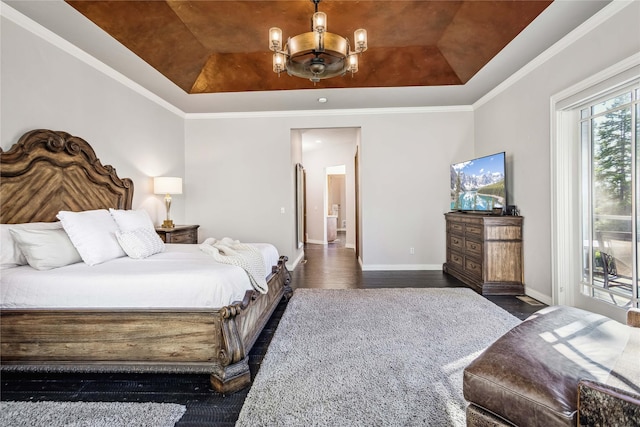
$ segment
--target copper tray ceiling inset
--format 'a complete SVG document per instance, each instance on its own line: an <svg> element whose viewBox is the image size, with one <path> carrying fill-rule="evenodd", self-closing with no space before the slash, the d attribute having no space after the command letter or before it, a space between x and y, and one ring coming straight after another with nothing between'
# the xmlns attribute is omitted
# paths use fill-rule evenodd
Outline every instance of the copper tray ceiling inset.
<svg viewBox="0 0 640 427"><path fill-rule="evenodd" d="M359 58L359 73L323 80L315 85L308 80L283 74L279 76L272 71L272 53L269 49L268 31L273 25L282 28L284 39L310 30L310 20L315 6L308 0L218 1L195 0L133 1L66 1L69 4L189 94L302 89L460 85L468 81L546 8L552 1L507 0L491 1L403 1L345 1L323 0L318 8L327 14L328 31L352 39L355 28L367 29L369 49Z"/></svg>

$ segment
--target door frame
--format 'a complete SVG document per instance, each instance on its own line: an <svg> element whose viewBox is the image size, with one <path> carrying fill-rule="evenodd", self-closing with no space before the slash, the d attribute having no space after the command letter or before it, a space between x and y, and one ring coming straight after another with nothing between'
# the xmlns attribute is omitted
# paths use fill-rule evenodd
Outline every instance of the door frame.
<svg viewBox="0 0 640 427"><path fill-rule="evenodd" d="M626 318L626 308L613 305L585 295L581 291L581 258L583 250L581 242L581 223L580 144L578 130L578 113L573 107L587 101L588 99L622 86L627 85L638 77L633 68L640 65L640 54L628 58L550 97L551 226L552 304L574 306L604 315L624 323Z"/></svg>

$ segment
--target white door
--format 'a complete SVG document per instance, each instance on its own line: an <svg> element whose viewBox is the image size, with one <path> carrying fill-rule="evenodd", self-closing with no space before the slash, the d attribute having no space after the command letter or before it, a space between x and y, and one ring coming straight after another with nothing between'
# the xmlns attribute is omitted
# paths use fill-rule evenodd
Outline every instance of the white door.
<svg viewBox="0 0 640 427"><path fill-rule="evenodd" d="M596 301L608 303L620 307L637 306L638 300L638 202L638 153L638 119L640 112L637 96L640 92L636 87L632 86L597 99L580 108L581 180L581 238L583 242L583 255L581 259L582 279L577 291L588 297L587 306Z"/></svg>

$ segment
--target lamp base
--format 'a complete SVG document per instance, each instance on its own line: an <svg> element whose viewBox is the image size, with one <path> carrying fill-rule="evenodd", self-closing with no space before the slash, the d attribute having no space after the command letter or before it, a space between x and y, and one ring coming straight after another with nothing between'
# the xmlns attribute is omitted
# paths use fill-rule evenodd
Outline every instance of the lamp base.
<svg viewBox="0 0 640 427"><path fill-rule="evenodd" d="M168 219L166 220L164 220L162 224L162 228L174 228L175 226L172 220Z"/></svg>

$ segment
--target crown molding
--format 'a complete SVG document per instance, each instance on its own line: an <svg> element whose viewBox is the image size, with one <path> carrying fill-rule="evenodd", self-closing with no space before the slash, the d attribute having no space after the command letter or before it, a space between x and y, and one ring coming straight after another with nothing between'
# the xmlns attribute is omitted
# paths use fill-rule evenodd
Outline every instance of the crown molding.
<svg viewBox="0 0 640 427"><path fill-rule="evenodd" d="M601 71L553 95L550 97L552 110L556 108L557 103L586 89L591 88L604 81L622 73L634 67L640 66L640 53L637 53ZM618 85L626 84L639 78L636 75L618 83ZM600 95L600 93L595 93L590 96L595 97ZM612 88L607 88L603 91L610 91Z"/></svg>
<svg viewBox="0 0 640 427"><path fill-rule="evenodd" d="M473 112L473 107L470 105L460 105L456 106L415 107L379 108L357 109L310 110L288 111L235 112L219 113L186 113L185 118L189 120L224 119L251 118L273 118L296 117L307 117L311 116L315 117L344 116L379 115L402 114L446 113L455 112Z"/></svg>
<svg viewBox="0 0 640 427"><path fill-rule="evenodd" d="M104 63L79 48L43 26L22 14L4 2L0 2L0 16L5 18L47 42L72 56L130 89L169 111L183 118L185 117L185 113L178 108Z"/></svg>
<svg viewBox="0 0 640 427"><path fill-rule="evenodd" d="M586 21L528 63L523 67L482 97L471 106L475 110L482 106L506 90L571 45L606 21L638 0L612 0L612 2L606 6Z"/></svg>

